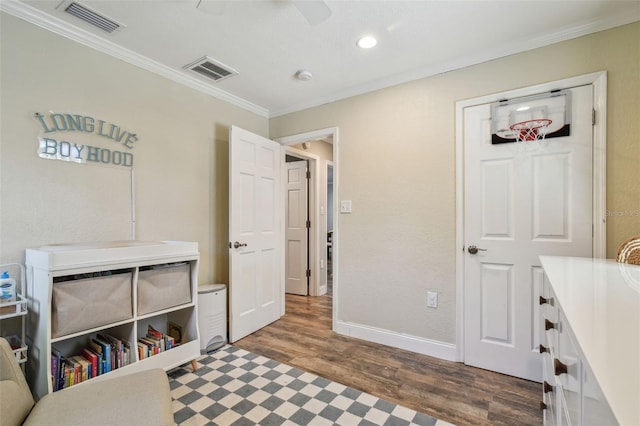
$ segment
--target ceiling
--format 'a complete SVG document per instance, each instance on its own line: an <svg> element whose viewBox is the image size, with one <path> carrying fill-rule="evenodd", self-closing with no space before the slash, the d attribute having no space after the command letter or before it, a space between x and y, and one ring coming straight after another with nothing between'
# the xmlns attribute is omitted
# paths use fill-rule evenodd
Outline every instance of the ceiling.
<svg viewBox="0 0 640 426"><path fill-rule="evenodd" d="M228 1L211 0L195 0L77 0L82 4L123 26L110 34L65 12L65 7L72 1L40 0L1 0L0 7L4 11L136 65L265 116L272 117L501 57L640 20L640 1L560 1L491 1L487 0L409 1L325 1L332 15L320 23L309 23L294 0ZM183 68L206 55L239 73L229 78L214 82ZM356 46L357 39L366 33L377 37L379 45L367 51ZM301 69L308 69L314 77L308 81L296 80L295 73Z"/></svg>

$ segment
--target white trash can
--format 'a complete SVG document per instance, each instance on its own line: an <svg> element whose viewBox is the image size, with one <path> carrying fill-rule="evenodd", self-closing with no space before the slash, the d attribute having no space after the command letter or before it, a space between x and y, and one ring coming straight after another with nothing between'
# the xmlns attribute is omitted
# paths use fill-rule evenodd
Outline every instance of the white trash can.
<svg viewBox="0 0 640 426"><path fill-rule="evenodd" d="M227 293L225 284L208 284L206 285L198 286L198 326L200 334L200 346L201 354L206 354L211 353L219 349L225 345L227 341Z"/></svg>

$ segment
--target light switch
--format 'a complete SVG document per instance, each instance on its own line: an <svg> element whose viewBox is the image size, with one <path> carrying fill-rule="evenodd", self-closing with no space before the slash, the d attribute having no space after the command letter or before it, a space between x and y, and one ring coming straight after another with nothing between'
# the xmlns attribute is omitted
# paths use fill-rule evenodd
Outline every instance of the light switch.
<svg viewBox="0 0 640 426"><path fill-rule="evenodd" d="M340 212L343 213L351 213L352 211L352 200L341 200L340 207Z"/></svg>
<svg viewBox="0 0 640 426"><path fill-rule="evenodd" d="M437 292L433 292L429 291L427 293L427 307L433 308L437 308L438 300L438 296Z"/></svg>

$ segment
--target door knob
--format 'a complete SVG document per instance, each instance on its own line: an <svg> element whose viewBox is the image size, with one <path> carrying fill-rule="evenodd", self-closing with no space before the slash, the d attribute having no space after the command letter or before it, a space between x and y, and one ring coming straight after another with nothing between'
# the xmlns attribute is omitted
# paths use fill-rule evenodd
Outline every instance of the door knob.
<svg viewBox="0 0 640 426"><path fill-rule="evenodd" d="M241 243L237 241L236 240L233 244L233 247L237 249L241 247L245 247L248 245L245 243Z"/></svg>
<svg viewBox="0 0 640 426"><path fill-rule="evenodd" d="M478 247L474 245L470 245L468 248L468 252L471 254L477 254L479 250L480 251L487 251L487 249L478 248Z"/></svg>

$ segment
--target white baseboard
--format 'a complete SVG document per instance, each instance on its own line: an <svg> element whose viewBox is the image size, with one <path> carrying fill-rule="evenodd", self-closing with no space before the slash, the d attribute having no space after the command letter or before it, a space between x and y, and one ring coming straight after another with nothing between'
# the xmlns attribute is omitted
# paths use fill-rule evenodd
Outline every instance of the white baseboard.
<svg viewBox="0 0 640 426"><path fill-rule="evenodd" d="M336 321L334 324L334 330L336 333L369 341L418 353L450 361L456 361L456 346L452 344L409 335L396 333L391 331L359 324L342 321Z"/></svg>

